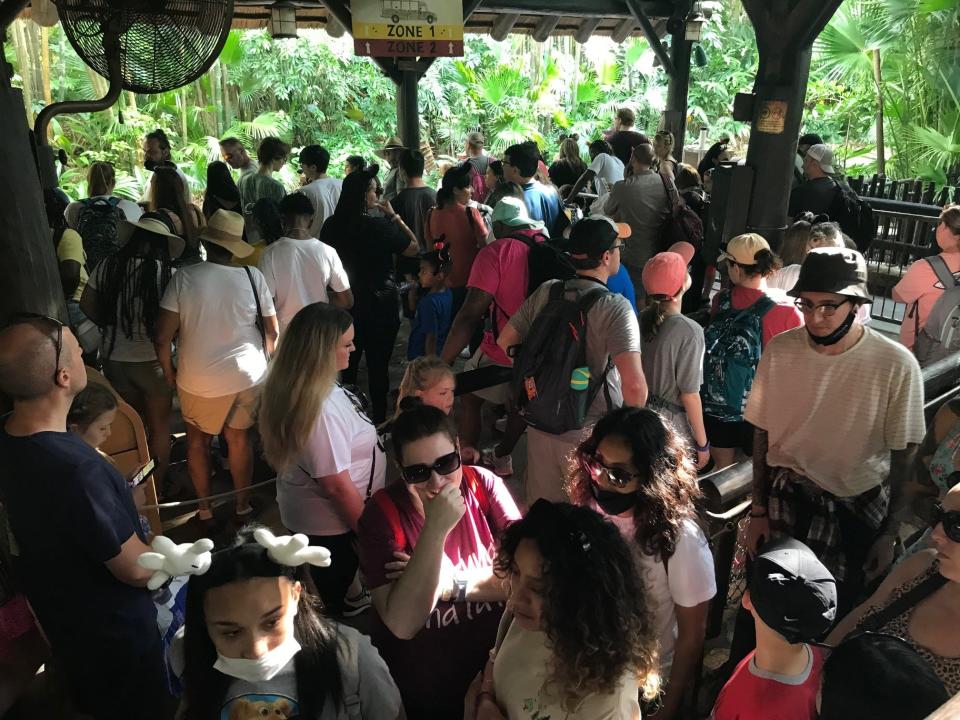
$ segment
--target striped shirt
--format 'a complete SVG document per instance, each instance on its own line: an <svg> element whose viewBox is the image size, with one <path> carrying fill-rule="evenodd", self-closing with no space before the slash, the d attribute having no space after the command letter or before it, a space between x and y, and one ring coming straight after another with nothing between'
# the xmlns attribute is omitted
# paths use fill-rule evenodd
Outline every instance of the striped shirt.
<svg viewBox="0 0 960 720"><path fill-rule="evenodd" d="M786 467L810 479L826 491L840 497L856 496L884 482L889 473L890 452L922 441L925 430L922 380L919 365L909 350L865 326L862 338L851 348L839 355L829 356L815 352L804 326L782 333L771 340L762 355L744 414L745 419L768 433L768 466Z"/></svg>

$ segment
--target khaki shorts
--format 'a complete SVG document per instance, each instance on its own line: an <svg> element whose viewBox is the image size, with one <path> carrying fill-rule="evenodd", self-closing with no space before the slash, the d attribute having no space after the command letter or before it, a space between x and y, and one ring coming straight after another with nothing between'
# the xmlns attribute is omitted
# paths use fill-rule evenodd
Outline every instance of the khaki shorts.
<svg viewBox="0 0 960 720"><path fill-rule="evenodd" d="M181 410L184 421L198 428L209 435L217 435L226 427L234 429L248 429L254 425L259 394L259 387L254 387L235 394L210 398L193 395L178 388Z"/></svg>
<svg viewBox="0 0 960 720"><path fill-rule="evenodd" d="M512 384L508 382L474 391L472 394L486 401L496 405L512 405L510 389ZM475 370L496 364L479 348L465 364L463 369L466 371Z"/></svg>

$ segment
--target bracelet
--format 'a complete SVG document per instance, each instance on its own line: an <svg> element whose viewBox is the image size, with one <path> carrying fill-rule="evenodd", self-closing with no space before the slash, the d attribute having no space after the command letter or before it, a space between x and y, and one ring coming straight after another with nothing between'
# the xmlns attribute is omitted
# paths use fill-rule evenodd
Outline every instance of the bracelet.
<svg viewBox="0 0 960 720"><path fill-rule="evenodd" d="M711 448L711 444L708 439L704 446L697 445L694 440L694 447L697 452L708 452Z"/></svg>

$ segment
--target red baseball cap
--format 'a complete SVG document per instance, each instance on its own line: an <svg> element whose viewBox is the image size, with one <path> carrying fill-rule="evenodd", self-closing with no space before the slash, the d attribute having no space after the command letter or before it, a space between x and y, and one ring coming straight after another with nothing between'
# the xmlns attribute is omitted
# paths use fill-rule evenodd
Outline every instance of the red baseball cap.
<svg viewBox="0 0 960 720"><path fill-rule="evenodd" d="M673 297L682 291L687 275L687 266L692 259L695 251L692 245L686 242L676 242L668 251L659 253L649 260L645 265L642 272L643 288L647 295Z"/></svg>

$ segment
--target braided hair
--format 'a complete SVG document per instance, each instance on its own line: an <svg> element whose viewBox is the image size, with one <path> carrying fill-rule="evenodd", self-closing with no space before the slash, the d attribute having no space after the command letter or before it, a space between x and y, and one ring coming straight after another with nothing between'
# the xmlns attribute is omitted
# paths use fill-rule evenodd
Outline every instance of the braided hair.
<svg viewBox="0 0 960 720"><path fill-rule="evenodd" d="M166 238L137 227L128 242L115 253L102 260L103 265L100 304L104 325L108 330L104 355L109 358L115 346L118 328L127 339L132 339L134 331L140 322L152 342L155 338L156 329L160 306L160 299L170 280L172 273L172 264ZM163 213L147 213L144 217L158 219L166 223Z"/></svg>

